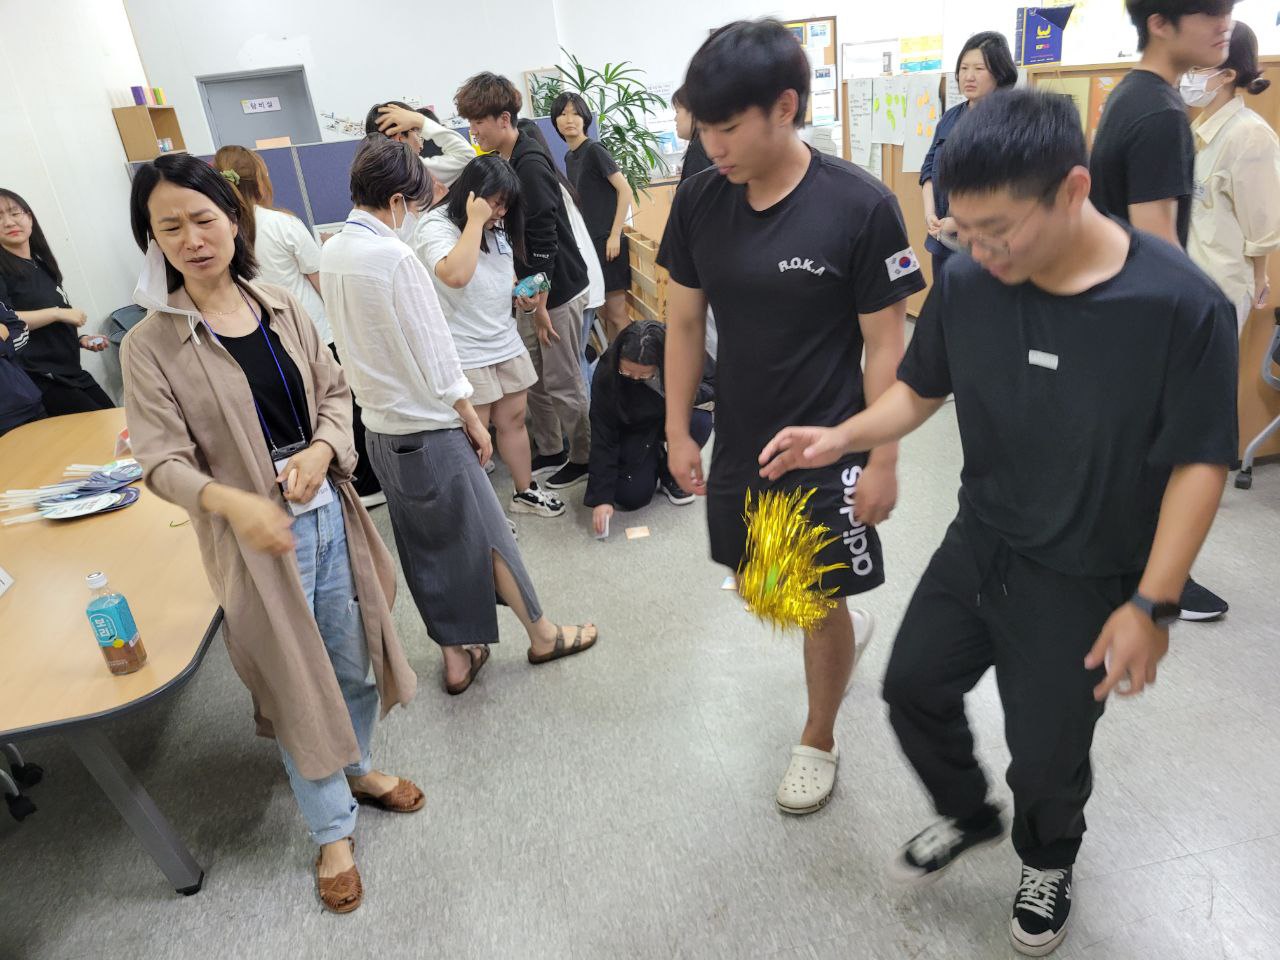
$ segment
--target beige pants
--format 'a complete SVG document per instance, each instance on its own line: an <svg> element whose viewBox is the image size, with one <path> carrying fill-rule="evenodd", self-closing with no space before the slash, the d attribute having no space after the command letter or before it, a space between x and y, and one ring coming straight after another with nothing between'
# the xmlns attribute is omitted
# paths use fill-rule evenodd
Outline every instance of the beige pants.
<svg viewBox="0 0 1280 960"><path fill-rule="evenodd" d="M528 399L532 437L537 455L552 455L563 449L562 437L567 436L569 441L569 460L585 465L589 460L590 440L589 402L579 360L582 351L581 328L587 297L586 292L549 312L552 326L559 338L544 348L538 338L533 319L518 313L518 328L538 374L538 382L529 390Z"/></svg>

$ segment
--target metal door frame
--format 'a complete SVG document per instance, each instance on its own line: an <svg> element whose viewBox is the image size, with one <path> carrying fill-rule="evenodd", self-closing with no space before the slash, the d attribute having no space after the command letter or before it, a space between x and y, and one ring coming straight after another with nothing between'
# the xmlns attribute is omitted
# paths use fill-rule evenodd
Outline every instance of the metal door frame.
<svg viewBox="0 0 1280 960"><path fill-rule="evenodd" d="M316 122L317 131L319 132L319 117L315 110L305 66L300 64L200 76L195 77L201 100L216 150L221 141L216 121L208 98L207 83L241 80L295 73L300 74L306 99L306 105ZM320 139L312 142L324 142L322 133Z"/></svg>

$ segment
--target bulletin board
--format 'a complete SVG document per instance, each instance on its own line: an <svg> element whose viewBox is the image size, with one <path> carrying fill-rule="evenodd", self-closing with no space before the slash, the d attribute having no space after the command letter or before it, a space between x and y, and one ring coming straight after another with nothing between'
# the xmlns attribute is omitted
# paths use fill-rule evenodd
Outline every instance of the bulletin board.
<svg viewBox="0 0 1280 960"><path fill-rule="evenodd" d="M1263 383L1259 374L1262 360L1275 328L1275 307L1280 304L1280 294L1273 293L1271 306L1251 313L1241 334L1238 400L1240 451L1280 412L1280 393ZM1133 66L1132 62L1064 67L1056 64L1027 68L1030 84L1071 95L1082 113L1082 125L1091 148L1106 100L1111 91ZM1280 131L1280 56L1259 57L1265 75L1271 82L1271 88L1258 95L1245 97L1247 105L1269 123L1274 130ZM1280 255L1272 254L1268 264L1273 290L1280 290ZM1260 456L1280 456L1280 436L1276 436L1259 451ZM1193 119L1198 111L1191 110Z"/></svg>
<svg viewBox="0 0 1280 960"><path fill-rule="evenodd" d="M808 49L821 48L821 65L832 67L836 85L835 122L839 123L845 109L839 93L839 72L837 60L838 44L836 18L832 16L788 21L784 22L784 26L795 34L799 42ZM812 89L804 120L805 126L813 124L813 92ZM812 57L811 65L818 65L818 57Z"/></svg>

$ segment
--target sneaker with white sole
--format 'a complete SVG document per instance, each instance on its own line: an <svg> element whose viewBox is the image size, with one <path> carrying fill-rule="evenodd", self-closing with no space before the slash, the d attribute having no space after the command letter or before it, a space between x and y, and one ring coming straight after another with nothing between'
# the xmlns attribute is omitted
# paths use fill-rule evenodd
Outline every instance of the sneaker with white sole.
<svg viewBox="0 0 1280 960"><path fill-rule="evenodd" d="M681 488L673 479L661 478L658 484L658 488L673 505L686 505L695 501L695 495Z"/></svg>
<svg viewBox="0 0 1280 960"><path fill-rule="evenodd" d="M967 826L952 818L943 818L921 831L899 850L889 865L889 872L892 878L903 883L921 883L934 881L961 856L971 850L1002 842L1007 833L1007 825L999 810L992 808L991 817L977 824Z"/></svg>
<svg viewBox="0 0 1280 960"><path fill-rule="evenodd" d="M1014 902L1010 926L1011 942L1017 952L1025 956L1042 957L1051 954L1065 938L1071 905L1072 868L1040 870L1023 864L1019 888Z"/></svg>
<svg viewBox="0 0 1280 960"><path fill-rule="evenodd" d="M565 513L565 505L559 498L541 489L537 481L533 480L527 490L513 494L511 508L512 513L525 513L545 517L557 517Z"/></svg>
<svg viewBox="0 0 1280 960"><path fill-rule="evenodd" d="M829 752L802 745L793 748L791 761L776 794L776 804L781 811L793 815L804 815L816 812L826 805L829 800L834 787L839 758L838 746Z"/></svg>
<svg viewBox="0 0 1280 960"><path fill-rule="evenodd" d="M513 538L518 541L518 531L515 523L509 517L505 517Z"/></svg>

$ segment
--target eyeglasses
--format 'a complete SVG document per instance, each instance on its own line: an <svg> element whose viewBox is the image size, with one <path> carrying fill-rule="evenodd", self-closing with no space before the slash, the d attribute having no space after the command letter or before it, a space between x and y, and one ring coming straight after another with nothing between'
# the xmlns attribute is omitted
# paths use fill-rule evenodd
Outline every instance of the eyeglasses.
<svg viewBox="0 0 1280 960"><path fill-rule="evenodd" d="M6 209L0 210L0 220L6 219L21 220L27 219L31 216L26 211L20 208L15 207Z"/></svg>
<svg viewBox="0 0 1280 960"><path fill-rule="evenodd" d="M979 234L973 234L967 239L962 239L958 233L939 233L937 240L953 252L963 252L971 255L975 246L980 247L996 257L1003 258L1008 257L1012 252L1011 240L1025 225L1042 205L1043 198L1039 198L1026 215L1012 227L1005 231L1002 237L998 238L987 237Z"/></svg>

